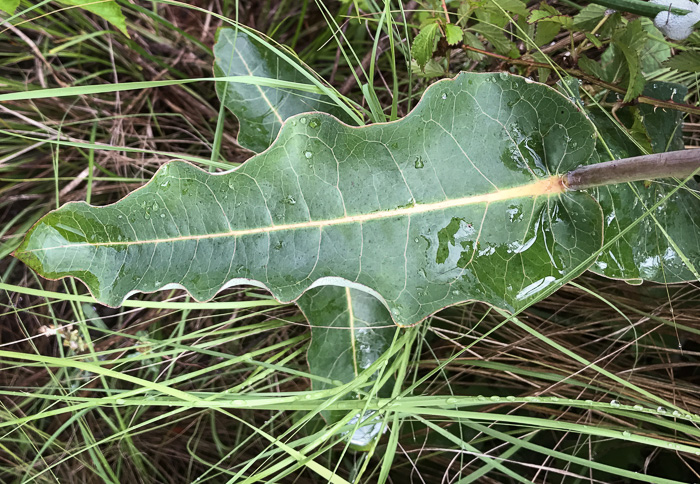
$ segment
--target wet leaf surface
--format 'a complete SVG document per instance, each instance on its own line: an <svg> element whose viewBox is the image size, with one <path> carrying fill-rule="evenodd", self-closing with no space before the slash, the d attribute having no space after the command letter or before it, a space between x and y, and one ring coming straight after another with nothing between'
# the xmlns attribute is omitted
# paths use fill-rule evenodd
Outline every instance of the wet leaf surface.
<svg viewBox="0 0 700 484"><path fill-rule="evenodd" d="M33 228L15 255L48 278L79 277L99 301L118 306L129 294L184 286L198 300L208 300L224 287L250 283L267 288L281 301L296 301L312 284L345 286L370 292L386 306L397 325L413 325L441 308L466 300L481 300L512 311L520 309L586 269L591 258L602 246L602 216L599 204L587 193L563 192L556 176L588 161L594 149L593 126L577 108L554 90L515 76L467 73L432 85L416 108L400 121L357 128L348 127L330 116L318 113L292 116L283 126L274 144L233 172L212 175L184 162L171 162L160 169L150 183L111 206L97 207L72 202L47 215Z"/></svg>

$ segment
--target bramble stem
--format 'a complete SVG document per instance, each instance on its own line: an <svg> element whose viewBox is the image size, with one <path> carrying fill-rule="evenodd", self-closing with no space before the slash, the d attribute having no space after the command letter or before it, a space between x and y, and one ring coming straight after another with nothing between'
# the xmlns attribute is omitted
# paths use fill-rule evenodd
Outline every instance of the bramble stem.
<svg viewBox="0 0 700 484"><path fill-rule="evenodd" d="M568 190L581 190L598 186L669 177L685 178L700 171L700 149L685 150L654 154L616 160L580 167L564 175L562 182Z"/></svg>

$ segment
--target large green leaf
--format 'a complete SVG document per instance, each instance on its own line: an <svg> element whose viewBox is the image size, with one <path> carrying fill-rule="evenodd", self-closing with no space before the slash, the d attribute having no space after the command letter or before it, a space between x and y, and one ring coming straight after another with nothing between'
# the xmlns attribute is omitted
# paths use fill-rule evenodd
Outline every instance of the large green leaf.
<svg viewBox="0 0 700 484"><path fill-rule="evenodd" d="M699 267L689 268L683 259L691 260L691 266L700 260L700 228L697 221L697 215L700 210L699 185L691 179L686 186L671 194L677 185L669 180L658 180L650 183L639 182L598 188L594 195L603 208L605 219L605 240L613 241L621 231L640 220L632 229L628 231L603 252L591 269L605 276L630 280L647 280L665 283L696 280ZM645 106L626 108L617 112L619 118L631 125L637 108L650 144L655 152L673 151L684 148L680 126L682 118L681 112ZM615 159L643 154L628 135L623 132L605 115L599 111L592 111L591 116ZM645 87L644 94L659 99L681 102L688 90L681 85L658 82L652 82ZM608 160L610 156L600 143L594 159ZM664 200L650 215L646 213L653 205Z"/></svg>
<svg viewBox="0 0 700 484"><path fill-rule="evenodd" d="M466 300L482 300L509 310L522 308L585 269L603 241L601 208L587 192L564 192L558 175L588 161L594 149L593 126L577 108L554 90L515 76L465 73L454 79L433 84L411 114L396 122L352 128L325 114L298 115L287 120L273 146L230 173L213 175L181 161L163 166L148 184L113 205L95 208L83 203L69 203L38 221L16 252L16 256L48 278L72 276L82 279L96 298L109 305L119 305L129 294L183 286L198 300L207 300L223 288L245 283L266 287L281 301L294 301L311 286L342 285L371 292L389 309L396 324L413 325L441 308Z"/></svg>
<svg viewBox="0 0 700 484"><path fill-rule="evenodd" d="M269 146L277 135L284 121L291 116L304 112L319 111L335 115L344 120L344 113L328 97L318 94L279 88L237 83L217 82L216 87L217 92L224 105L238 117L240 125L238 139L240 145L254 152L261 152ZM307 78L304 74L304 67L299 64L292 64L283 59L267 46L240 29L227 28L219 30L214 48L215 59L214 70L216 76L253 76L302 83L307 82Z"/></svg>

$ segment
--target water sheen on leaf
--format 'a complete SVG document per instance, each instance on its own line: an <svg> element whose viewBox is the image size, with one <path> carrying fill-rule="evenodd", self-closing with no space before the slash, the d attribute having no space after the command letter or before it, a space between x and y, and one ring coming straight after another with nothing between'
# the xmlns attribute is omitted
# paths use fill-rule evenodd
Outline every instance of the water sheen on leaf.
<svg viewBox="0 0 700 484"><path fill-rule="evenodd" d="M590 195L582 192L563 192L557 176L587 162L594 150L593 125L573 104L551 88L515 76L465 73L454 79L433 84L413 111L400 121L352 129L329 115L317 113L297 115L286 121L273 145L232 172L211 174L183 162L171 162L161 168L147 185L114 204L100 208L72 202L40 219L14 254L47 278L80 277L98 300L116 307L130 294L184 286L198 300L208 300L223 288L246 283L268 288L279 301L294 301L311 286L342 285L370 292L388 308L396 324L413 325L445 306L468 300L482 300L509 310L520 309L584 270L602 243L602 217L600 207Z"/></svg>
<svg viewBox="0 0 700 484"><path fill-rule="evenodd" d="M642 280L667 283L696 280L700 253L700 228L697 222L697 214L700 209L700 187L696 181L690 179L685 186L669 195L678 185L671 180L665 179L601 187L592 192L601 205L604 213L605 241L615 241L603 251L591 270L604 276L635 281ZM649 145L656 152L673 151L683 149L681 126L682 114L678 111L648 106L641 106L633 108L623 108L617 111L618 118L632 126L633 109L638 109ZM643 154L631 139L624 133L605 115L597 111L592 111L591 116L614 158L624 158ZM645 87L644 95L664 100L682 101L688 90L683 86L655 81ZM600 143L593 158L594 162L609 159L609 154ZM635 226L618 239L614 240L620 233L636 222ZM688 267L683 258L695 265L695 271ZM662 202L655 210L647 213L657 202Z"/></svg>

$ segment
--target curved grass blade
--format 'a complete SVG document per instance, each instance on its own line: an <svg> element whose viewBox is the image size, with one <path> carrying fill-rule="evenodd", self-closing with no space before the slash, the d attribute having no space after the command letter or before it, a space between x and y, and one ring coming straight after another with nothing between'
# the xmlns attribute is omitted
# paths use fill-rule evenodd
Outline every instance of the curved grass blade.
<svg viewBox="0 0 700 484"><path fill-rule="evenodd" d="M413 111L399 122L352 128L323 113L290 117L269 149L227 174L209 174L184 162L171 162L162 167L147 185L108 207L92 207L84 203L69 203L41 219L14 254L47 278L71 276L81 279L97 299L109 305L118 305L131 294L175 287L185 287L197 300L208 300L223 288L245 283L265 287L280 301L294 301L313 286L336 285L360 289L375 295L389 310L397 325L414 325L445 306L469 300L481 300L515 312L582 271L602 244L602 218L599 205L585 192L565 192L558 176L589 160L594 147L593 126L577 108L554 90L515 76L465 73L454 79L433 84Z"/></svg>

